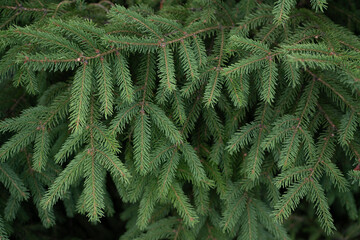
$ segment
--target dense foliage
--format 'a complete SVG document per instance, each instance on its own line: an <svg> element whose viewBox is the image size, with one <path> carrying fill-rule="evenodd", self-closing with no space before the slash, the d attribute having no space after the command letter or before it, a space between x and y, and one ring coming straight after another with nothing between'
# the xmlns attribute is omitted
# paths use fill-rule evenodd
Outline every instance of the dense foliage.
<svg viewBox="0 0 360 240"><path fill-rule="evenodd" d="M305 239L356 239L360 236L359 211L360 158L359 117L360 77L359 2L344 0L254 0L226 1L210 0L114 1L0 0L0 131L1 135L0 160L0 239L100 239Z"/></svg>

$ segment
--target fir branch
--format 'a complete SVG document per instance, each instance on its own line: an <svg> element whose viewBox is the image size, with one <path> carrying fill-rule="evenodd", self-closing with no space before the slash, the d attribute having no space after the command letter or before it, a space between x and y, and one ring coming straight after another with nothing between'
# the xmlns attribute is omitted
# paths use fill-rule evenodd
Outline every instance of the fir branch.
<svg viewBox="0 0 360 240"><path fill-rule="evenodd" d="M97 73L96 73L98 81L97 81L99 92L99 99L101 103L101 110L106 118L112 115L113 111L113 103L114 99L113 94L113 84L110 72L110 66L108 62L101 57L99 62L101 67ZM95 63L99 64L98 61Z"/></svg>
<svg viewBox="0 0 360 240"><path fill-rule="evenodd" d="M120 87L121 92L121 96L124 101L128 103L132 103L134 99L133 98L134 93L133 84L131 78L130 72L128 68L128 63L125 58L116 51L116 60L114 64L114 74L116 78L118 86Z"/></svg>
<svg viewBox="0 0 360 240"><path fill-rule="evenodd" d="M77 150L78 150L80 146L85 143L85 139L87 135L84 132L78 134L74 133L69 136L54 157L56 163L62 163Z"/></svg>
<svg viewBox="0 0 360 240"><path fill-rule="evenodd" d="M95 152L89 149L88 154L90 155L91 161L84 162L84 173L85 177L83 194L85 203L84 210L88 213L87 215L90 221L95 222L100 221L100 218L104 216L104 210L103 212L105 202L104 201L104 183L103 185L105 175L103 169L98 162L95 157Z"/></svg>
<svg viewBox="0 0 360 240"><path fill-rule="evenodd" d="M18 200L24 200L28 199L29 195L27 190L22 181L19 177L10 167L10 166L3 162L0 166L0 181L4 184L6 188L8 188L13 197L14 197Z"/></svg>
<svg viewBox="0 0 360 240"><path fill-rule="evenodd" d="M9 240L8 234L5 230L5 222L1 216L0 218L0 234L1 240Z"/></svg>
<svg viewBox="0 0 360 240"><path fill-rule="evenodd" d="M240 81L234 81L236 80L232 78L227 76L225 84L227 85L228 91L235 106L239 108L246 106L246 95L248 95L248 90L249 86L248 84L248 80L245 75L241 73L240 76Z"/></svg>
<svg viewBox="0 0 360 240"><path fill-rule="evenodd" d="M184 124L186 117L186 113L184 107L184 102L180 94L179 94L175 91L172 96L172 102L174 110L174 119L175 119L177 123L182 124L180 125Z"/></svg>
<svg viewBox="0 0 360 240"><path fill-rule="evenodd" d="M187 1L184 6L162 1L159 6L154 3L147 6L128 2L126 7L113 4L106 0L95 3L64 1L55 4L41 0L17 1L4 0L0 7L0 36L0 79L3 92L0 96L2 104L0 132L4 134L0 151L0 180L8 192L0 199L6 222L0 217L0 239L22 222L23 214L34 208L44 228L52 227L61 212L53 208L58 199L63 199L65 213L69 218L77 213L86 215L89 221L97 222L116 213L112 197L118 194L125 205L119 217L127 224L121 239L288 239L304 228L312 214L316 214L321 230L313 224L305 237L329 238L339 224L331 215L331 208L342 207L350 220L357 220L354 190L349 181L359 183L360 156L359 133L359 45L353 18L337 18L336 24L330 20L340 11L314 14L327 8L327 0L311 0L312 11L303 1L277 0L272 5L256 0L244 0L229 4L216 0ZM303 213L297 229L281 224L304 204L304 197L314 206ZM345 16L355 11L355 4L343 5ZM32 231L26 231L24 238L32 238ZM341 225L352 227L351 223L346 221Z"/></svg>
<svg viewBox="0 0 360 240"><path fill-rule="evenodd" d="M238 147L244 146L251 142L254 137L255 133L254 133L257 128L260 127L256 124L254 123L252 124L248 124L242 128L239 132L235 133L231 139L229 141L227 148L228 149L230 153L238 152L241 149Z"/></svg>
<svg viewBox="0 0 360 240"><path fill-rule="evenodd" d="M1 146L0 151L0 162L4 162L8 159L13 156L20 151L28 145L33 141L35 137L36 129L32 130L28 130L22 131L13 136L11 139Z"/></svg>
<svg viewBox="0 0 360 240"><path fill-rule="evenodd" d="M125 183L129 183L129 178L130 180L131 176L129 172L124 165L114 154L110 152L106 152L106 150L102 151L98 149L96 149L96 158L98 158L98 160L103 166L106 169L111 173L114 179L119 179L123 182Z"/></svg>
<svg viewBox="0 0 360 240"><path fill-rule="evenodd" d="M58 199L63 197L66 192L70 187L70 185L74 183L80 176L83 172L85 158L86 160L88 156L86 152L82 152L75 157L60 174L56 179L44 196L44 197L41 201L41 206L45 209L51 209Z"/></svg>
<svg viewBox="0 0 360 240"><path fill-rule="evenodd" d="M217 100L220 94L220 84L222 81L220 74L221 70L222 70L221 66L223 59L225 39L225 35L224 30L221 26L220 31L221 31L221 35L218 41L220 42L220 47L219 52L217 58L218 62L216 67L214 67L215 72L214 73L210 75L210 80L205 89L204 97L205 105L208 107L213 105Z"/></svg>
<svg viewBox="0 0 360 240"><path fill-rule="evenodd" d="M183 143L183 139L180 133L177 129L175 125L173 123L166 115L164 111L154 104L149 103L146 107L149 111L150 116L153 121L157 126L165 135L169 140L171 143L175 144L179 144Z"/></svg>
<svg viewBox="0 0 360 240"><path fill-rule="evenodd" d="M141 111L140 116L137 117L135 128L134 131L134 152L135 162L137 169L141 174L145 174L148 170L149 161L150 143L150 123L148 115Z"/></svg>
<svg viewBox="0 0 360 240"><path fill-rule="evenodd" d="M352 112L347 112L345 116L341 119L341 124L339 130L339 138L340 142L342 145L346 145L353 140L354 133L356 130L358 123L357 117L354 111L350 111Z"/></svg>
<svg viewBox="0 0 360 240"><path fill-rule="evenodd" d="M184 59L182 64L186 73L187 74L190 81L197 81L199 77L198 68L198 67L195 61L195 57L190 45L188 42L181 40L180 42L181 48L180 46L180 51L181 59Z"/></svg>
<svg viewBox="0 0 360 240"><path fill-rule="evenodd" d="M164 44L163 44L159 52L159 61L158 59L159 65L159 71L161 79L162 87L167 90L165 91L171 92L175 90L176 90L175 70L174 68L173 55L171 49Z"/></svg>
<svg viewBox="0 0 360 240"><path fill-rule="evenodd" d="M191 146L191 145L187 143L183 143L180 147L181 150L184 156L184 158L190 168L190 172L191 171L193 175L195 180L194 182L200 182L198 183L206 182L208 181L203 167L200 160L197 155L195 151Z"/></svg>
<svg viewBox="0 0 360 240"><path fill-rule="evenodd" d="M139 108L139 104L137 103L132 105L131 105L120 110L114 119L112 120L110 129L112 129L111 132L111 134L113 134L121 132L125 127L126 123L128 123L135 115L137 113L140 111Z"/></svg>
<svg viewBox="0 0 360 240"><path fill-rule="evenodd" d="M198 221L198 217L189 202L187 197L184 194L182 190L178 184L176 183L175 183L170 186L171 191L169 192L172 193L168 196L172 199L172 201L175 207L178 211L180 215L184 218L184 222L189 226L194 226Z"/></svg>
<svg viewBox="0 0 360 240"><path fill-rule="evenodd" d="M317 213L319 217L320 221L320 223L325 232L329 234L335 230L336 229L333 223L333 220L330 213L327 201L325 197L324 191L318 182L313 181L315 180L310 179L310 182L313 187L311 190L310 197L311 195L312 200L317 208Z"/></svg>
<svg viewBox="0 0 360 240"><path fill-rule="evenodd" d="M258 63L260 62L264 62L262 61L272 56L258 57L260 56L253 56L255 57L250 57L247 59L242 60L235 64L234 64L227 68L223 69L224 76L225 75L227 75L235 77L242 73L248 74L251 71L260 68L261 64ZM256 64L256 65L253 64L257 63Z"/></svg>
<svg viewBox="0 0 360 240"><path fill-rule="evenodd" d="M142 26L148 31L158 38L161 39L161 37L159 34L159 30L153 25L149 23L139 14L128 10L121 6L117 6L113 8L112 8L110 14L112 14L111 12L116 12L119 14L114 14L112 15L117 17L121 16L122 18L123 16L133 20L134 21Z"/></svg>
<svg viewBox="0 0 360 240"><path fill-rule="evenodd" d="M86 118L87 112L89 108L89 103L90 99L92 76L91 78L92 72L92 68L88 67L88 63L84 62L82 67L78 69L74 78L74 81L72 89L72 94L70 106L70 110L71 112L70 117L71 121L70 126L72 127L73 131L78 132L85 128L86 122Z"/></svg>
<svg viewBox="0 0 360 240"><path fill-rule="evenodd" d="M278 221L282 222L284 219L289 217L290 213L290 211L296 207L299 203L301 198L305 196L307 192L306 189L308 188L309 182L309 178L305 178L305 180L293 185L286 193L279 202L275 205L276 213L274 216Z"/></svg>
<svg viewBox="0 0 360 240"><path fill-rule="evenodd" d="M246 206L246 210L244 214L246 213L246 216L243 218L246 220L244 225L243 223L241 231L242 232L241 235L243 239L250 239L248 240L254 239L258 239L257 222L256 214L255 211L254 207L252 203L252 198L248 199Z"/></svg>
<svg viewBox="0 0 360 240"><path fill-rule="evenodd" d="M50 137L48 131L45 127L41 126L43 127L39 127L39 132L36 137L34 147L34 153L33 157L34 161L33 169L40 172L45 169L45 165L47 161L49 149L50 149Z"/></svg>
<svg viewBox="0 0 360 240"><path fill-rule="evenodd" d="M224 215L221 224L222 227L223 225L223 231L227 230L228 231L232 229L241 216L241 215L245 209L246 202L247 198L248 198L247 193L241 193L233 199L229 199L229 205L223 215Z"/></svg>
<svg viewBox="0 0 360 240"><path fill-rule="evenodd" d="M139 211L139 215L136 223L139 228L141 229L145 229L150 221L152 215L155 207L156 201L157 195L156 197L156 192L154 189L154 184L150 185L149 183L149 186L145 192L140 202Z"/></svg>
<svg viewBox="0 0 360 240"><path fill-rule="evenodd" d="M276 1L273 11L274 16L275 14L274 23L278 24L282 24L289 18L289 14L292 9L295 6L296 2L295 0L280 0Z"/></svg>
<svg viewBox="0 0 360 240"><path fill-rule="evenodd" d="M272 103L275 96L275 87L277 80L278 71L277 70L277 64L273 62L273 61L272 57L268 57L267 60L268 60L266 66L263 70L262 72L263 76L262 76L264 80L262 88L261 95L262 100L270 104Z"/></svg>
<svg viewBox="0 0 360 240"><path fill-rule="evenodd" d="M165 198L166 194L167 195L172 183L175 176L176 170L179 163L179 155L176 148L172 152L170 159L164 164L158 180L158 190L160 197Z"/></svg>

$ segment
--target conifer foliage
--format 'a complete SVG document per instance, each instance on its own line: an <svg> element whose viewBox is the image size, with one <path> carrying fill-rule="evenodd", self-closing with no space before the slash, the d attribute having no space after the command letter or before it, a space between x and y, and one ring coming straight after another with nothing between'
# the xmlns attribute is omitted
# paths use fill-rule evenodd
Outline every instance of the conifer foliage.
<svg viewBox="0 0 360 240"><path fill-rule="evenodd" d="M358 3L339 4L329 0L256 0L224 1L212 0L170 1L118 1L50 1L36 0L20 1L0 0L0 45L1 115L0 180L2 184L0 223L0 239L7 239L16 232L17 221L25 225L36 211L43 227L53 229L65 217L70 219L80 214L96 225L111 216L126 225L125 233L111 238L134 239L290 239L303 236L338 237L349 239L360 233L356 224L358 208L355 199L359 197L360 161L359 103L360 91L360 49L359 32ZM37 230L27 230L19 238L30 239ZM345 225L338 220L339 216L348 220ZM307 234L301 228L313 229ZM340 205L344 212L336 212Z"/></svg>

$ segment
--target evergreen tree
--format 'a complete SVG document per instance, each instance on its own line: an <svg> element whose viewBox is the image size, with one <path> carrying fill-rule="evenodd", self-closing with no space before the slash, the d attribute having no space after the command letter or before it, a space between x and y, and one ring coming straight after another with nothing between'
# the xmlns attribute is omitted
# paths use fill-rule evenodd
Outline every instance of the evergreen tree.
<svg viewBox="0 0 360 240"><path fill-rule="evenodd" d="M18 239L91 238L87 233L75 228L98 229L98 239L222 239L356 239L360 234L356 200L359 196L360 172L360 103L360 78L359 3L355 1L307 0L206 0L118 1L0 0L0 81L1 117L0 178L1 184L0 211L0 239L9 239L10 235ZM123 233L113 233L122 224L126 225ZM65 221L74 221L72 230L67 229ZM101 228L105 221L109 221L113 228Z"/></svg>

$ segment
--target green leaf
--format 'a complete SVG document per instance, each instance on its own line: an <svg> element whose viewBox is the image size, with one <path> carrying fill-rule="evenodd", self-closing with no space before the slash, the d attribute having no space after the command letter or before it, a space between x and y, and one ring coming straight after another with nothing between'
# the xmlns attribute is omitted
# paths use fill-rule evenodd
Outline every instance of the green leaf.
<svg viewBox="0 0 360 240"><path fill-rule="evenodd" d="M290 168L285 171L284 171L278 175L277 176L275 179L275 184L277 188L286 188L288 187L295 182L297 182L303 179L308 175L310 171L307 167L303 166L299 166L299 167Z"/></svg>
<svg viewBox="0 0 360 240"><path fill-rule="evenodd" d="M192 188L194 188L194 198L196 209L197 212L201 215L207 215L210 209L210 192L208 189L201 187L197 187L196 185Z"/></svg>
<svg viewBox="0 0 360 240"><path fill-rule="evenodd" d="M190 45L194 47L194 54L196 58L198 61L198 66L200 67L206 64L207 60L206 52L205 47L205 45L202 39L201 39L195 35L194 34L193 39L192 37Z"/></svg>
<svg viewBox="0 0 360 240"><path fill-rule="evenodd" d="M28 177L27 179L28 181L28 185L32 195L34 203L35 204L38 211L38 215L41 220L41 221L46 228L47 228L51 227L55 225L55 214L53 209L44 209L40 206L40 202L45 193L45 189L38 176L35 172L31 172ZM44 175L44 172L40 173Z"/></svg>
<svg viewBox="0 0 360 240"><path fill-rule="evenodd" d="M300 78L300 70L298 66L296 66L296 64L289 62L288 62L287 58L283 61L284 66L283 68L285 72L285 77L288 82L293 88L301 83Z"/></svg>
<svg viewBox="0 0 360 240"><path fill-rule="evenodd" d="M270 134L267 135L266 139L262 143L262 147L267 150L273 150L277 144L285 140L294 129L295 124L299 123L296 121L299 119L291 115L285 115L277 120L273 123L274 126L271 130Z"/></svg>

